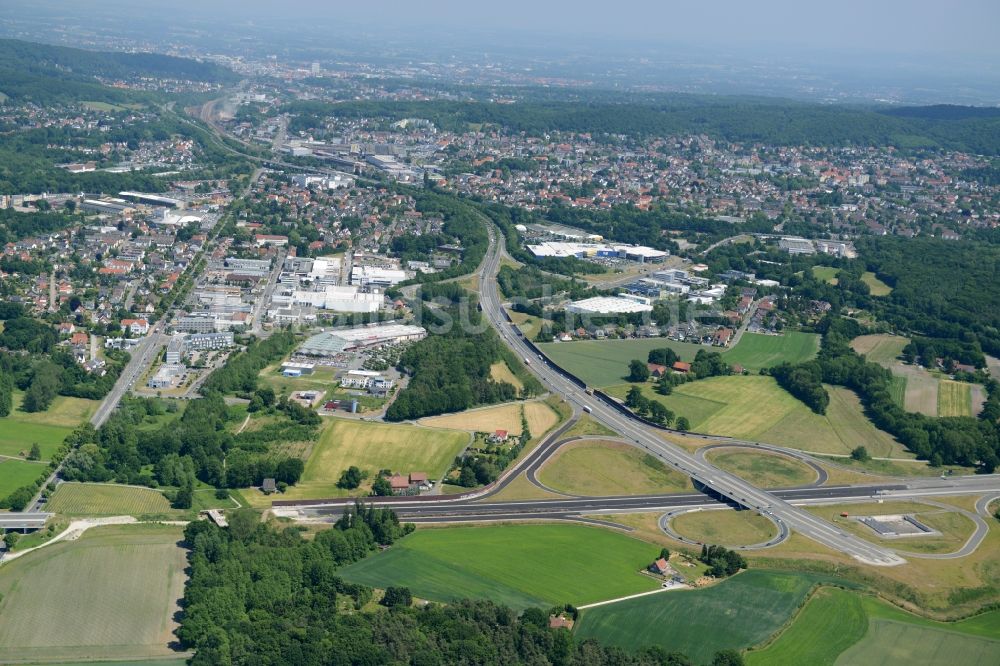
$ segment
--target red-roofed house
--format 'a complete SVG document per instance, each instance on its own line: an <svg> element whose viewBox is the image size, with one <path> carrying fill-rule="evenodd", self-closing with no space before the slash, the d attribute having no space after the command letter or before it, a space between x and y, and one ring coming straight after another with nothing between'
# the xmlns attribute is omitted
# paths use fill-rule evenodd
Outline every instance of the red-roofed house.
<svg viewBox="0 0 1000 666"><path fill-rule="evenodd" d="M661 557L648 566L648 570L653 573L664 575L668 573L672 569L667 560Z"/></svg>
<svg viewBox="0 0 1000 666"><path fill-rule="evenodd" d="M652 377L658 378L664 375L668 370L667 366L659 364L651 363L647 363L647 367Z"/></svg>
<svg viewBox="0 0 1000 666"><path fill-rule="evenodd" d="M690 371L691 367L690 363L685 362L681 361L676 361L672 367L673 370L680 373L686 373Z"/></svg>
<svg viewBox="0 0 1000 666"><path fill-rule="evenodd" d="M490 437L491 441L500 442L505 442L508 437L508 430L497 430Z"/></svg>
<svg viewBox="0 0 1000 666"><path fill-rule="evenodd" d="M390 477L389 480L390 486L394 492L404 491L408 490L410 486L410 482L407 476L397 474Z"/></svg>

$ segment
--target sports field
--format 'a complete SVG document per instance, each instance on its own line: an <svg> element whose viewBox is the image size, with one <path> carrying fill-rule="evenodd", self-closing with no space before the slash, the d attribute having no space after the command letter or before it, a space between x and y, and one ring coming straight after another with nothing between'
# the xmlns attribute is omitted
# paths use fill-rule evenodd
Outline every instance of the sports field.
<svg viewBox="0 0 1000 666"><path fill-rule="evenodd" d="M492 433L498 429L506 430L509 434L520 435L522 431L522 407L532 436L541 435L558 423L559 416L542 400L522 403L516 402L422 419L418 422L422 426Z"/></svg>
<svg viewBox="0 0 1000 666"><path fill-rule="evenodd" d="M970 384L948 380L940 380L938 387L938 416L944 417L959 416L973 416Z"/></svg>
<svg viewBox="0 0 1000 666"><path fill-rule="evenodd" d="M628 372L627 365L633 359L646 360L650 350L667 347L672 349L685 361L691 361L699 350L720 352L728 363L742 365L749 370L754 371L785 361L796 363L812 358L818 350L818 335L796 332L789 332L779 336L746 333L736 346L728 350L661 338L628 340L582 341L562 343L544 343L537 345L553 362L579 377L590 386L601 387L620 383Z"/></svg>
<svg viewBox="0 0 1000 666"><path fill-rule="evenodd" d="M0 568L0 617L0 654L26 661L75 661L177 656L169 649L184 583L185 551L176 544L182 537L181 526L131 525L93 528L77 540L57 543L21 557Z"/></svg>
<svg viewBox="0 0 1000 666"><path fill-rule="evenodd" d="M128 486L66 482L59 485L46 506L46 511L72 516L87 515L128 515L159 514L171 512L170 504L162 493L152 489Z"/></svg>
<svg viewBox="0 0 1000 666"><path fill-rule="evenodd" d="M763 543L777 535L777 529L774 524L754 511L713 510L709 511L693 511L676 516L671 522L671 527L680 535L702 543L719 544L734 547Z"/></svg>
<svg viewBox="0 0 1000 666"><path fill-rule="evenodd" d="M882 364L892 362L901 354L904 347L909 343L909 339L905 337L885 334L861 335L851 341L851 346L857 353L865 355L869 361Z"/></svg>
<svg viewBox="0 0 1000 666"><path fill-rule="evenodd" d="M431 600L448 601L471 597L491 599L518 609L533 606L546 607L567 602L580 605L655 589L657 582L637 573L658 555L659 548L627 536L599 528L574 525L509 525L500 527L471 527L419 530L401 540L387 550L341 569L339 573L347 581L378 587L393 585L409 586L415 596Z"/></svg>
<svg viewBox="0 0 1000 666"><path fill-rule="evenodd" d="M724 649L743 649L761 643L780 629L791 617L818 579L808 575L759 570L749 570L708 588L662 593L585 610L575 631L580 639L594 638L603 643L634 651L647 646L659 646L668 651L678 651L685 654L695 663L708 663L715 652Z"/></svg>
<svg viewBox="0 0 1000 666"><path fill-rule="evenodd" d="M24 395L19 391L15 391L13 397L13 408L9 416L0 418L0 455L18 456L23 452L27 453L35 442L39 444L43 460L47 460L55 452L72 430L87 419L96 405L95 401L59 396L53 402L48 411L37 413L28 413L18 410Z"/></svg>
<svg viewBox="0 0 1000 666"><path fill-rule="evenodd" d="M606 496L640 494L692 490L690 480L685 476L669 468L660 460L628 444L595 440L585 440L564 445L538 472L538 480L550 488L568 494Z"/></svg>
<svg viewBox="0 0 1000 666"><path fill-rule="evenodd" d="M709 378L678 386L670 396L657 395L650 383L642 387L645 397L662 402L678 416L687 416L692 431L743 438L819 453L848 453L860 444L864 444L873 456L908 456L902 446L889 435L875 428L865 416L856 394L842 387L826 386L831 400L825 415L816 414L779 386L772 377L752 375ZM631 385L619 385L607 389L610 394L623 399Z"/></svg>
<svg viewBox="0 0 1000 666"><path fill-rule="evenodd" d="M412 472L426 472L431 479L440 479L446 472L455 458L469 442L470 436L463 432L406 425L379 424L343 418L332 418L327 420L305 466L301 480L281 495L280 499L305 499L344 496L347 492L335 486L342 472L353 465L373 476L382 468L405 474ZM248 491L245 496L252 502L269 505L271 499ZM372 477L363 486L360 494L364 493Z"/></svg>
<svg viewBox="0 0 1000 666"><path fill-rule="evenodd" d="M782 488L803 485L816 481L816 472L805 464L791 457L742 449L722 449L708 452L706 456L713 464L742 478L762 488Z"/></svg>
<svg viewBox="0 0 1000 666"><path fill-rule="evenodd" d="M0 498L6 498L12 491L36 481L46 470L47 464L13 459L0 459Z"/></svg>

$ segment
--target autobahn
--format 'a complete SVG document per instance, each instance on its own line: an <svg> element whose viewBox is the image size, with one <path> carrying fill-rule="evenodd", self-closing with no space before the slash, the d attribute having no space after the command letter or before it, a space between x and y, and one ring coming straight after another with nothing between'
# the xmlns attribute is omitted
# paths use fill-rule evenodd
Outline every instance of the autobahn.
<svg viewBox="0 0 1000 666"><path fill-rule="evenodd" d="M844 531L798 507L773 493L764 491L742 479L688 453L679 447L667 443L658 433L638 419L629 417L602 400L588 394L563 374L552 367L544 356L535 354L534 350L507 320L496 279L499 268L503 238L499 231L490 226L490 252L480 271L480 297L484 314L510 348L529 362L528 366L549 391L560 395L576 409L587 411L596 420L719 495L747 508L775 517L797 532L834 550L847 554L860 561L877 566L895 566L906 562L893 552Z"/></svg>

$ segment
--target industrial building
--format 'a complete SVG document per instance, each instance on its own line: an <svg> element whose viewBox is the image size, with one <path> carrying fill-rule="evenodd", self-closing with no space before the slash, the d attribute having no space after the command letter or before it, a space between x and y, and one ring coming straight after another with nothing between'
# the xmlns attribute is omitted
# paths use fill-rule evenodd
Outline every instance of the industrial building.
<svg viewBox="0 0 1000 666"><path fill-rule="evenodd" d="M377 287L382 288L394 286L407 279L407 275L405 271L397 269L391 269L369 266L356 266L352 266L351 277L351 284L364 288Z"/></svg>
<svg viewBox="0 0 1000 666"><path fill-rule="evenodd" d="M648 299L638 295L625 294L615 297L607 297L603 296L589 298L573 302L566 306L566 311L584 314L628 314L646 312L650 312L653 308Z"/></svg>
<svg viewBox="0 0 1000 666"><path fill-rule="evenodd" d="M615 245L600 243L565 242L547 241L541 243L528 245L527 249L536 257L574 257L583 259L588 258L620 258L641 263L650 262L662 262L669 256L669 252L658 250L644 246Z"/></svg>
<svg viewBox="0 0 1000 666"><path fill-rule="evenodd" d="M426 336L426 330L419 326L396 324L384 324L346 329L337 329L317 334L307 339L297 352L303 355L324 357L384 345L419 340Z"/></svg>
<svg viewBox="0 0 1000 666"><path fill-rule="evenodd" d="M277 292L272 296L271 303L275 309L296 306L309 306L314 308L342 312L351 312L358 313L362 312L373 313L378 311L384 303L384 297L380 292L364 293L356 286L325 285L321 290L310 291L298 289L288 289Z"/></svg>
<svg viewBox="0 0 1000 666"><path fill-rule="evenodd" d="M139 203L154 206L161 206L169 208L184 208L185 202L178 199L152 194L130 191L123 191L118 193L119 197Z"/></svg>

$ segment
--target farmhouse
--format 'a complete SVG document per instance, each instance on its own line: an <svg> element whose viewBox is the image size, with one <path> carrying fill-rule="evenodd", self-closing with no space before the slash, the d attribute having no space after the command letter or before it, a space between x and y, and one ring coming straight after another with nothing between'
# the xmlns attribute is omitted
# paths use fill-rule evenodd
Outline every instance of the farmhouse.
<svg viewBox="0 0 1000 666"><path fill-rule="evenodd" d="M652 377L657 378L661 377L666 374L668 370L667 366L659 364L651 363L647 363L647 367Z"/></svg>
<svg viewBox="0 0 1000 666"><path fill-rule="evenodd" d="M681 361L677 361L673 364L672 369L676 372L681 373L685 373L690 372L691 368L690 363L685 362Z"/></svg>

